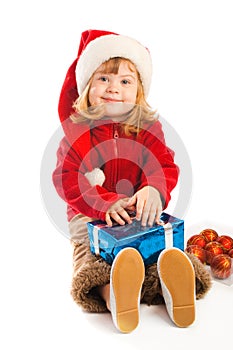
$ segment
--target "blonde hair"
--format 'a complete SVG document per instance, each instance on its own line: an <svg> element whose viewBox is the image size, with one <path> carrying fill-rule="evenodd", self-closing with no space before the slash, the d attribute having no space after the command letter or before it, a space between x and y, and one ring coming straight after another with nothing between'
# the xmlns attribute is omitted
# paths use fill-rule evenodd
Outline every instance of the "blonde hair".
<svg viewBox="0 0 233 350"><path fill-rule="evenodd" d="M144 122L151 123L155 122L158 117L156 111L153 111L147 102L145 98L143 87L139 74L134 64L129 60L124 58L118 57L114 57L103 63L103 67L102 72L106 74L117 74L121 63L123 61L128 63L128 68L132 71L136 71L137 75L138 83L136 102L135 106L126 114L127 120L122 124L123 128L126 135L130 135L132 133L138 134L142 128ZM91 106L89 99L89 92L91 84L93 79L93 74L83 92L76 100L73 105L74 113L70 117L73 122L76 123L89 122L87 123L92 124L94 120L98 120L102 118L104 114L104 104L99 105L95 106Z"/></svg>

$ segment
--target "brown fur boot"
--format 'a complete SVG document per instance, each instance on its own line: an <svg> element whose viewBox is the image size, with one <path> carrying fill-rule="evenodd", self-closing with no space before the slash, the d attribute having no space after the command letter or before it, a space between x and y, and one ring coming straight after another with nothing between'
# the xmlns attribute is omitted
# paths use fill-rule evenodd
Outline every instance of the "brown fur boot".
<svg viewBox="0 0 233 350"><path fill-rule="evenodd" d="M110 276L111 266L102 259L95 256L91 253L88 245L84 244L74 244L73 263L73 277L72 281L71 294L75 302L83 308L83 310L90 312L107 312L108 310L104 301L97 292L96 287L110 283ZM164 302L159 278L157 270L157 263L145 267L145 278L142 289L141 296L141 302L150 305L163 304ZM187 254L191 261L194 267L196 278L196 299L203 298L209 290L211 286L211 279L210 275L206 270L202 263L193 255Z"/></svg>
<svg viewBox="0 0 233 350"><path fill-rule="evenodd" d="M103 285L108 284L110 280L110 274L111 266L105 262L102 258L98 258L93 255L90 251L89 246L82 244L74 244L73 263L73 277L72 281L71 294L75 302L83 308L83 310L90 312L106 312L107 310L106 304L96 291L95 287Z"/></svg>

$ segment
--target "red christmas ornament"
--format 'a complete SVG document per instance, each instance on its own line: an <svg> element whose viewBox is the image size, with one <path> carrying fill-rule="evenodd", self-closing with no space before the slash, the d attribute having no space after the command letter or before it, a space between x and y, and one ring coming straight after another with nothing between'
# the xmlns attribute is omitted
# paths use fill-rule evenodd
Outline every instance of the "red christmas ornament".
<svg viewBox="0 0 233 350"><path fill-rule="evenodd" d="M205 238L207 242L216 241L218 237L218 233L215 230L211 229L204 229L204 230L200 232L200 235L204 237Z"/></svg>
<svg viewBox="0 0 233 350"><path fill-rule="evenodd" d="M214 257L220 254L222 254L224 253L224 249L222 245L218 242L217 241L214 241L207 243L205 247L206 253L206 261L209 265Z"/></svg>
<svg viewBox="0 0 233 350"><path fill-rule="evenodd" d="M233 248L228 251L228 256L229 254L230 258L233 258Z"/></svg>
<svg viewBox="0 0 233 350"><path fill-rule="evenodd" d="M202 248L204 248L207 242L205 238L202 236L198 234L191 236L188 240L187 242L187 246L192 245L197 245L201 247Z"/></svg>
<svg viewBox="0 0 233 350"><path fill-rule="evenodd" d="M205 250L198 245L190 245L186 248L186 252L187 252L194 255L204 264L206 261L206 254Z"/></svg>
<svg viewBox="0 0 233 350"><path fill-rule="evenodd" d="M226 252L233 248L233 240L230 236L226 235L222 235L218 237L217 242L219 242L224 248Z"/></svg>
<svg viewBox="0 0 233 350"><path fill-rule="evenodd" d="M231 274L231 258L226 254L222 254L215 256L212 260L210 265L213 276L219 278L219 279L223 279L228 278Z"/></svg>

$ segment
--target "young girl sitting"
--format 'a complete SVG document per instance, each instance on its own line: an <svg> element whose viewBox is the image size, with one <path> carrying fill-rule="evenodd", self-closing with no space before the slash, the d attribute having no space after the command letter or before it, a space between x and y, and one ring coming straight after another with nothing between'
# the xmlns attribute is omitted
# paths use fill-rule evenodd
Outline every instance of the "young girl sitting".
<svg viewBox="0 0 233 350"><path fill-rule="evenodd" d="M196 258L177 249L166 249L161 253L157 263L145 266L139 252L132 248L122 249L110 267L102 258L91 255L86 222L98 219L103 220L111 227L115 222L120 225L131 224L133 220L140 220L142 226L152 226L155 222L159 224L161 212L167 207L171 197L171 192L177 184L179 171L174 161L174 152L166 146L162 126L156 112L151 109L146 100L151 82L152 68L150 53L144 46L132 38L105 31L89 30L82 34L77 58L69 68L62 89L59 102L59 114L65 135L61 141L57 153L57 165L53 175L53 181L59 195L66 201L70 233L73 246L73 276L71 293L75 301L86 311L95 312L111 311L114 323L121 332L130 332L137 327L139 320L139 303L155 304L166 303L169 315L177 326L186 327L193 323L195 316L195 300L204 296L210 287L210 277L203 266ZM135 219L130 215L135 211Z"/></svg>

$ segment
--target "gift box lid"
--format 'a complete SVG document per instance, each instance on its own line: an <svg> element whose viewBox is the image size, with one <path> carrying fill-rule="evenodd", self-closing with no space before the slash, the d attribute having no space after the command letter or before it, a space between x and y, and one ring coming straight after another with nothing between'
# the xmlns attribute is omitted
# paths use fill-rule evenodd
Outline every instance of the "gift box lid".
<svg viewBox="0 0 233 350"><path fill-rule="evenodd" d="M98 220L87 223L89 236L92 244L98 249L99 244L99 240L101 240L101 247L103 248L112 246L113 247L117 247L118 245L122 245L122 240L124 243L124 245L138 239L138 238L143 239L143 236L153 234L156 232L156 237L160 236L164 237L164 233L166 230L166 239L169 240L169 236L171 237L176 226L183 224L183 220L177 218L166 213L162 213L161 217L161 221L162 225L155 224L151 227L146 226L146 227L141 226L141 221L133 220L132 224L120 225L116 224L111 227L107 226L105 222Z"/></svg>

